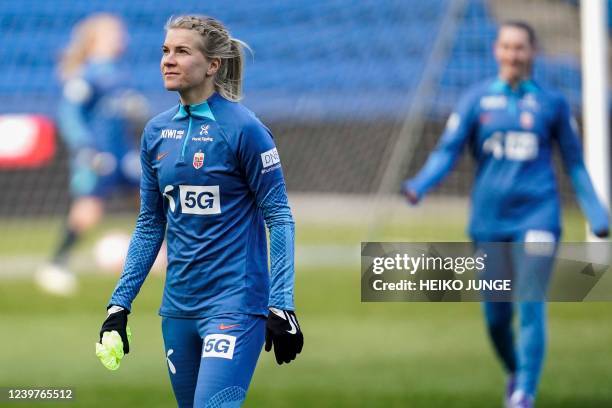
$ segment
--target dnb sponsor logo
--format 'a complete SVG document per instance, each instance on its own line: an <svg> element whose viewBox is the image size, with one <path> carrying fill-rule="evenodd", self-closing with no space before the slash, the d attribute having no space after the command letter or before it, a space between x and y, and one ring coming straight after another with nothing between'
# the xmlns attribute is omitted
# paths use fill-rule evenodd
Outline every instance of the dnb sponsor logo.
<svg viewBox="0 0 612 408"><path fill-rule="evenodd" d="M276 148L274 148L262 153L261 152L261 157L263 168L260 174L263 174L272 171L281 167L279 155Z"/></svg>

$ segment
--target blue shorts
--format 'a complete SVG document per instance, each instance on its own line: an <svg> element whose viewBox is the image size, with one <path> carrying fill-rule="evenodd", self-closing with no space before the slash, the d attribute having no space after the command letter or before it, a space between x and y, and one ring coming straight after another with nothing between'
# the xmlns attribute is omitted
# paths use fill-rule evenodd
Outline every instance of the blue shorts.
<svg viewBox="0 0 612 408"><path fill-rule="evenodd" d="M264 342L266 321L265 317L257 315L239 314L226 314L203 319L185 319L169 317L162 317L162 329L169 374L175 396L179 407L211 408L216 407L240 407L244 400L260 353Z"/></svg>
<svg viewBox="0 0 612 408"><path fill-rule="evenodd" d="M560 234L554 231L538 230L527 230L508 237L501 237L497 242L475 242L475 247L487 255L487 267L482 276L484 280L505 279L512 279L512 293L503 294L497 291L484 291L483 294L486 301L545 301L559 243Z"/></svg>

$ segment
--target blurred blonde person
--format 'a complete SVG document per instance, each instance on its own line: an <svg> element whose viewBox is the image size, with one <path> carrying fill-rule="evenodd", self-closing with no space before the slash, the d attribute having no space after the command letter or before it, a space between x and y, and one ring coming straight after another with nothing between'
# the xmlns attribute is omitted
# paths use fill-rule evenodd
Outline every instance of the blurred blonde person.
<svg viewBox="0 0 612 408"><path fill-rule="evenodd" d="M65 226L51 262L36 273L35 280L41 289L54 295L72 295L78 286L75 276L68 268L69 254L82 235L100 222L105 212L105 203L112 194L118 192L134 195L139 182L140 172L134 125L134 119L146 112L146 105L141 96L129 89L126 75L118 65L118 61L124 52L127 40L125 27L120 18L110 14L95 14L84 19L76 25L59 64L59 74L63 84L63 91L57 114L57 122L61 135L69 150L70 160L70 186L71 202Z"/></svg>

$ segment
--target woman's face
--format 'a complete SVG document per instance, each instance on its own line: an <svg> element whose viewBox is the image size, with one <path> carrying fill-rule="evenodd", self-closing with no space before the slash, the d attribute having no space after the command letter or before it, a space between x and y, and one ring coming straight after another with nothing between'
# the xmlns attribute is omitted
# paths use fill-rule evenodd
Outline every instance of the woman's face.
<svg viewBox="0 0 612 408"><path fill-rule="evenodd" d="M499 76L503 79L509 82L515 82L530 76L531 74L532 65L535 54L535 50L533 46L530 42L528 33L522 28L511 26L507 26L501 28L494 46L494 52L499 68Z"/></svg>
<svg viewBox="0 0 612 408"><path fill-rule="evenodd" d="M200 50L200 45L201 37L196 31L185 29L169 29L167 33L162 49L163 53L160 66L165 88L171 91L184 91L202 86L207 81L212 81L212 78L218 69L218 59L208 60Z"/></svg>

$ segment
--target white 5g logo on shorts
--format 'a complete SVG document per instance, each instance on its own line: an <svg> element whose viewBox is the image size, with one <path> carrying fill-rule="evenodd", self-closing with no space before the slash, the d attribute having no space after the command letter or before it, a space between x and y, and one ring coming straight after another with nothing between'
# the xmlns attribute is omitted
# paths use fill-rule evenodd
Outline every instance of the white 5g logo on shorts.
<svg viewBox="0 0 612 408"><path fill-rule="evenodd" d="M229 359L233 359L234 347L235 347L236 337L222 334L210 334L205 337L202 355L202 358L213 357Z"/></svg>
<svg viewBox="0 0 612 408"><path fill-rule="evenodd" d="M179 193L181 212L185 214L206 215L221 214L219 186L205 186L183 185L179 185ZM175 186L169 185L164 188L163 196L169 200L170 211L175 212L175 201L172 195Z"/></svg>

